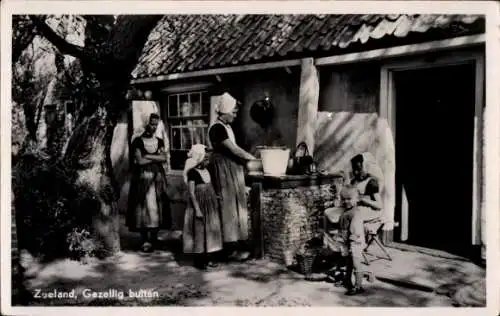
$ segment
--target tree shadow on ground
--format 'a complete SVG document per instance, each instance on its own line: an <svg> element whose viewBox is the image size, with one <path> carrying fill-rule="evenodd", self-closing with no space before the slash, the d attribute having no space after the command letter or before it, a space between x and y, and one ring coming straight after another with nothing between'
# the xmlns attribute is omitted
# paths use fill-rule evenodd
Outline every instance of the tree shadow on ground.
<svg viewBox="0 0 500 316"><path fill-rule="evenodd" d="M436 294L444 295L453 300L453 305L461 307L486 307L486 270L478 264L474 262L452 260L442 259L437 262L427 259L421 269L422 273L425 273L440 284L435 289Z"/></svg>
<svg viewBox="0 0 500 316"><path fill-rule="evenodd" d="M408 292L396 287L388 287L387 285L379 283L366 286L366 292L356 296L345 296L342 302L344 306L375 307L419 307L428 306L431 299L428 295L414 291L413 290L410 296Z"/></svg>
<svg viewBox="0 0 500 316"><path fill-rule="evenodd" d="M236 306L355 306L388 307L460 306L475 307L485 306L485 270L471 262L453 260L406 252L396 251L393 262L376 262L371 264L379 266L375 273L380 277L374 283L366 283L367 292L357 296L344 296L346 289L324 281L316 282L304 280L304 276L299 273L296 267L283 268L283 266L265 261L252 261L244 264L228 265L229 275L234 278L266 284L272 291L258 299L243 299L236 302ZM302 299L294 302L293 292L301 293ZM318 292L330 300L317 299ZM325 264L322 271L315 272L324 272L332 267ZM400 259L407 256L406 260Z"/></svg>
<svg viewBox="0 0 500 316"><path fill-rule="evenodd" d="M252 260L245 263L233 264L228 265L229 275L233 278L239 278L261 283L267 283L276 281L277 279L298 280L302 280L304 277L291 271L284 266L267 261Z"/></svg>
<svg viewBox="0 0 500 316"><path fill-rule="evenodd" d="M169 241L161 243L161 247L152 253L143 253L137 250L136 244L140 242L139 236L125 234L123 238L123 248L121 253L114 257L103 260L91 260L86 264L66 259L54 262L40 267L38 271L25 281L32 291L39 289L43 292L52 291L56 288L60 291L70 291L74 289L79 299L40 299L34 298L30 305L77 306L152 306L156 305L165 306L171 305L180 306L188 306L195 300L207 298L210 294L206 287L206 283L202 273L190 265L189 259L182 256L176 257L172 249L178 247L175 241ZM160 297L128 297L130 289L136 293L140 290L155 291ZM102 293L108 297L84 297L83 292L86 288L96 292ZM125 297L119 296L122 291Z"/></svg>
<svg viewBox="0 0 500 316"><path fill-rule="evenodd" d="M483 290L485 271L471 262L463 262L407 252L392 250L394 260L390 262L373 262L372 267L380 280L366 285L367 292L358 296L344 296L345 289L324 281L316 282L304 280L304 276L281 265L267 260L251 260L241 263L224 263L212 271L202 272L194 268L189 257L182 254L181 240L164 232L160 233L161 243L154 253L142 253L139 249L141 236L123 231L122 236L122 251L118 256L104 260L91 260L87 265L66 259L43 266L26 281L30 290L73 290L80 294L79 299L55 299L49 300L35 299L30 305L47 306L252 306L356 306L383 307L398 306L403 307L416 306L482 306L485 295ZM84 289L106 292L136 290L155 290L160 295L156 298L120 298L116 297L100 298L83 298L81 294ZM431 280L435 286L431 292L419 290L406 284Z"/></svg>

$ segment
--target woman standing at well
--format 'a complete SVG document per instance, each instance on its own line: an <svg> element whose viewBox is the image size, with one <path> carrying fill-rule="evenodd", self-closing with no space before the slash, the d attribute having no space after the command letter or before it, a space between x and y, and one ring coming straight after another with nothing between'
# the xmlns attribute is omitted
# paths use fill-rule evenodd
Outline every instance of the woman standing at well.
<svg viewBox="0 0 500 316"><path fill-rule="evenodd" d="M249 253L245 251L247 247L246 242L248 238L248 214L244 173L244 166L248 160L252 160L256 158L237 145L233 131L230 125L236 117L238 111L237 102L230 94L225 93L220 97L216 106L216 110L218 117L216 121L209 129L209 139L213 149L213 154L210 166L214 188L220 198L220 202L224 248L230 260L244 260L249 257Z"/></svg>

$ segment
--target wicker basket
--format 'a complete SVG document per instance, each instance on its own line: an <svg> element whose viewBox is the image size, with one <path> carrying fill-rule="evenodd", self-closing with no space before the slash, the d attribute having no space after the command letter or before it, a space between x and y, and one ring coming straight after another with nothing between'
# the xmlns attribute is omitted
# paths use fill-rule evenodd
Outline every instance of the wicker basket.
<svg viewBox="0 0 500 316"><path fill-rule="evenodd" d="M297 262L301 273L305 275L309 275L312 274L312 267L317 255L317 252L306 252L308 253L301 254L297 254L296 259L297 257Z"/></svg>

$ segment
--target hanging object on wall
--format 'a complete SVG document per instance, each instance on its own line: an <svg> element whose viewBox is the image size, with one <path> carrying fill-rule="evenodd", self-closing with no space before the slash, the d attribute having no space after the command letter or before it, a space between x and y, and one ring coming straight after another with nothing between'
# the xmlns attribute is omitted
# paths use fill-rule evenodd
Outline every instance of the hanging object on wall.
<svg viewBox="0 0 500 316"><path fill-rule="evenodd" d="M153 100L153 95L152 91L148 90L144 92L144 99L147 100Z"/></svg>
<svg viewBox="0 0 500 316"><path fill-rule="evenodd" d="M264 99L257 101L251 106L250 111L250 115L253 120L263 128L268 128L272 123L274 115L274 106L269 97L265 97Z"/></svg>

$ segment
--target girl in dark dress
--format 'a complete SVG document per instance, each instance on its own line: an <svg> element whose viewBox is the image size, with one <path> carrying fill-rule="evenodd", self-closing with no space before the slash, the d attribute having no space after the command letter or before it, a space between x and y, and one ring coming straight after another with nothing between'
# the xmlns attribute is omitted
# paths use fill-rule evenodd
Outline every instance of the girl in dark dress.
<svg viewBox="0 0 500 316"><path fill-rule="evenodd" d="M156 114L151 114L148 124L144 133L132 141L131 149L135 158L129 196L129 202L126 223L130 231L136 232L140 232L142 239L142 250L146 252L153 252L153 247L157 240L158 231L160 227L164 227L168 223L163 210L167 206L165 205L166 187L166 175L162 165L167 159L163 140L154 135L160 117Z"/></svg>
<svg viewBox="0 0 500 316"><path fill-rule="evenodd" d="M210 175L206 168L209 160L206 154L204 145L198 144L193 146L188 155L184 170L184 181L188 185L189 195L188 206L185 213L183 236L183 245L184 253L196 255L195 264L198 268L204 269L216 266L209 254L222 250L222 238L221 225L218 200L212 185Z"/></svg>
<svg viewBox="0 0 500 316"><path fill-rule="evenodd" d="M244 164L249 160L255 159L255 157L241 148L236 143L234 134L230 125L234 120L238 111L237 106L237 102L229 93L224 93L220 98L216 108L218 115L218 120L209 128L209 139L213 149L213 154L210 166L215 191L220 198L221 209L222 231L224 246L229 259L244 260L249 257L249 251L242 251L246 246L245 244L248 239L248 215L245 180L244 177Z"/></svg>

